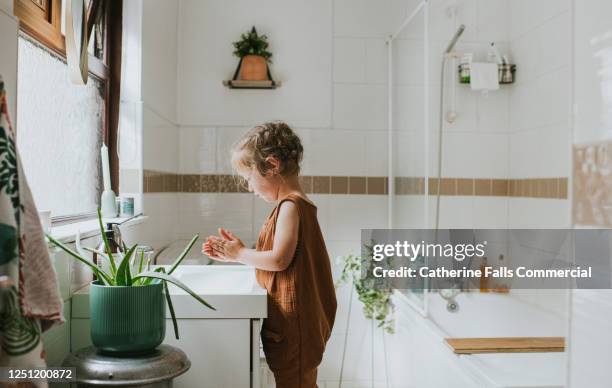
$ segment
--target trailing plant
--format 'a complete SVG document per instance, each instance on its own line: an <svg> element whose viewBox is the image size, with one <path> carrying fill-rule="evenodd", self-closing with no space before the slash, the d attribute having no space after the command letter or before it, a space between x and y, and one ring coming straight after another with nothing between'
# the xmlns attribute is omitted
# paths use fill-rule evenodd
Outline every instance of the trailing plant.
<svg viewBox="0 0 612 388"><path fill-rule="evenodd" d="M159 267L152 271L150 260L145 263L143 251L137 258L135 253L137 245L129 247L124 243L121 252L113 254L108 240L104 232L104 228L100 209L98 209L98 221L105 248L105 253L89 248L82 248L78 237L76 243L76 251L49 235L46 236L53 244L77 260L88 266L93 272L101 285L112 287L118 286L127 287L143 286L162 283L166 299L173 323L176 340L179 339L178 326L172 302L167 283L171 283L184 290L195 299L210 309L216 309L208 303L186 285L171 275L180 264L198 239L198 233L193 237L182 252L167 271L164 267ZM93 264L93 260L84 251L95 253L109 263L109 270L104 270Z"/></svg>
<svg viewBox="0 0 612 388"><path fill-rule="evenodd" d="M348 255L340 256L336 259L342 266L341 276L337 282L336 287L346 283L352 282L358 295L358 299L363 303L363 311L366 318L375 320L378 322L377 326L388 333L394 333L394 321L392 315L394 310L394 306L391 297L392 293L391 289L387 288L375 279L369 278L363 274L370 273L374 262L372 259L373 249L373 245L364 245L364 250L366 253L366 257L361 257L350 254Z"/></svg>
<svg viewBox="0 0 612 388"><path fill-rule="evenodd" d="M268 38L265 34L259 35L257 32L255 27L253 26L250 32L243 33L240 40L233 43L234 49L234 55L241 58L247 55L256 55L264 57L267 62L271 63L272 53L267 50L268 46Z"/></svg>

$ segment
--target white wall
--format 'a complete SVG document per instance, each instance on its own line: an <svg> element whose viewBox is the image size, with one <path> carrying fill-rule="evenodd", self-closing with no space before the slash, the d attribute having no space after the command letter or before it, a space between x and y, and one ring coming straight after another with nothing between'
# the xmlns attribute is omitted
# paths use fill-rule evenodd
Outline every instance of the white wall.
<svg viewBox="0 0 612 388"><path fill-rule="evenodd" d="M138 227L133 233L133 238L141 242L159 248L176 239L178 227L178 197L176 193L143 193L142 180L143 169L169 173L178 173L178 151L179 139L176 110L178 3L159 0L124 2L124 33L122 93L120 130L122 170L131 170L124 173L131 179L137 179L138 183L131 182L129 186L136 188L135 192L130 191L121 193L135 196L137 200L135 211L143 211L149 216L149 220Z"/></svg>
<svg viewBox="0 0 612 388"><path fill-rule="evenodd" d="M182 0L180 8L180 28L178 44L179 56L179 120L182 125L212 125L249 126L260 120L283 119L295 126L325 128L330 126L330 87L331 43L329 38L331 29L331 2L322 0L288 2L280 0L259 1L255 7L250 1L234 1L230 4L219 0ZM283 87L271 93L266 91L235 91L224 87L221 81L231 78L238 62L232 54L233 49L232 42L238 40L241 33L248 31L252 25L258 27L260 32L270 37L273 64L271 68L273 77L283 82Z"/></svg>
<svg viewBox="0 0 612 388"><path fill-rule="evenodd" d="M555 1L512 1L509 10L510 17L509 34L513 61L517 63L517 83L511 87L509 102L510 141L509 146L509 178L571 177L571 134L570 130L571 116L571 13L570 0ZM523 228L528 227L566 227L570 225L570 205L568 200L555 199L509 198L509 227Z"/></svg>
<svg viewBox="0 0 612 388"><path fill-rule="evenodd" d="M574 18L575 30L574 40L575 52L574 56L575 66L573 74L575 89L576 116L574 126L573 141L575 145L604 143L608 145L612 138L611 101L609 97L610 83L610 63L612 22L608 16L612 11L612 3L603 0L573 1L575 12ZM571 297L571 309L569 350L570 354L569 386L573 388L587 386L596 388L609 386L612 375L609 367L612 362L612 336L609 329L609 323L612 319L612 295L610 290L573 290Z"/></svg>
<svg viewBox="0 0 612 388"><path fill-rule="evenodd" d="M508 101L511 86L502 86L499 90L485 95L471 90L469 86L459 84L457 78L457 61L449 60L446 66L446 78L444 94L444 116L453 109L457 114L457 120L449 124L445 119L443 125L442 160L442 176L453 178L481 178L504 179L509 178L508 163L508 121L510 108ZM472 53L476 62L488 62L488 44L494 41L502 54L508 54L509 49L508 18L508 0L487 1L475 0L462 0L454 2L434 0L429 2L429 93L430 97L429 118L429 177L436 177L438 165L438 148L440 120L440 106L442 54L461 24L467 26L454 49L462 53ZM440 228L502 228L508 225L508 199L504 197L443 196L440 201ZM405 57L398 60L411 64L411 57L422 57L421 50L423 31L422 17L418 17L401 35L397 43ZM418 78L422 71L417 67L416 80L399 74L401 87L407 88L418 84ZM435 196L429 199L429 222L432 227L435 221ZM415 95L410 95L406 105L421 104L422 92L418 89ZM407 144L419 141L424 134L417 131L417 139L407 140ZM413 160L404 165L414 164ZM420 128L417 122L413 127Z"/></svg>
<svg viewBox="0 0 612 388"><path fill-rule="evenodd" d="M384 39L406 14L406 5L399 1L299 1L289 2L270 0L253 4L247 1L225 2L218 0L195 1L183 0L180 4L179 29L178 85L179 161L179 172L186 174L231 174L229 147L250 127L263 121L274 119L286 120L298 133L304 145L305 155L302 171L303 175L386 176L386 59ZM195 231L205 236L215 232L218 226L225 226L249 243L253 243L271 207L248 194L179 194L179 237L188 239ZM381 228L386 226L386 196L362 195L314 195L309 197L318 205L318 215L330 256L359 252L360 228ZM238 61L232 54L232 42L253 25L269 36L273 56L272 75L284 84L276 90L228 90L220 82L232 76ZM371 378L370 323L363 318L359 302L355 299L349 339L344 380L364 384ZM339 309L335 327L319 375L320 382L338 383L348 311L349 286L338 289ZM382 349L382 338L377 330L377 349ZM384 374L374 377L384 382ZM382 353L377 353L376 360L382 360Z"/></svg>

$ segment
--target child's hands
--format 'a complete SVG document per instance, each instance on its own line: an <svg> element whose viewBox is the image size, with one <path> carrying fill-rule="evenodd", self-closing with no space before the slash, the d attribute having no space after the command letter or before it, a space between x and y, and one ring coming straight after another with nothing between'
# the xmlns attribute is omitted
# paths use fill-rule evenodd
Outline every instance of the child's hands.
<svg viewBox="0 0 612 388"><path fill-rule="evenodd" d="M222 228L219 228L219 233L221 237L215 236L209 236L207 240L203 245L202 252L215 260L224 261L237 261L241 251L245 247L242 241L231 233Z"/></svg>

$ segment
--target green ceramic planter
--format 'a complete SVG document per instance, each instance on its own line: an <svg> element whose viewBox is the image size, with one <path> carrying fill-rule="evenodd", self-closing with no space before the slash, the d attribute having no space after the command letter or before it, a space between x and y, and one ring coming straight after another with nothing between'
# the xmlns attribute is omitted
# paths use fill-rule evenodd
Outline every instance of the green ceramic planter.
<svg viewBox="0 0 612 388"><path fill-rule="evenodd" d="M165 318L166 306L162 283L143 286L122 287L118 286L103 286L93 282L90 288L90 308L91 338L94 345L103 352L112 353L144 353L152 350L162 343L165 335Z"/></svg>

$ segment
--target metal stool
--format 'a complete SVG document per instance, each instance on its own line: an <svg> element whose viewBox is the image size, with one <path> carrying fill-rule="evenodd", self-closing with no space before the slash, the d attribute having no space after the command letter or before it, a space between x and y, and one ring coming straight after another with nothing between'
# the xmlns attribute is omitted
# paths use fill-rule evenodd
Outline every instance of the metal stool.
<svg viewBox="0 0 612 388"><path fill-rule="evenodd" d="M76 368L76 387L116 387L120 386L139 387L172 387L173 379L187 371L191 365L190 361L182 350L168 345L161 345L152 352L141 355L130 355L126 356L105 354L100 352L94 347L83 348L67 356L62 366Z"/></svg>

